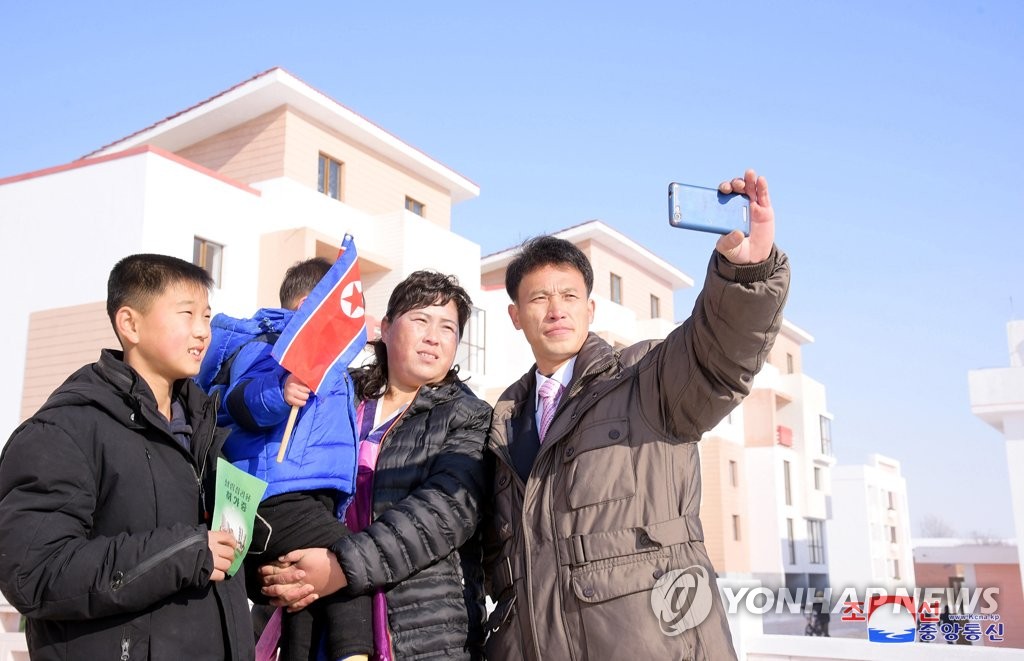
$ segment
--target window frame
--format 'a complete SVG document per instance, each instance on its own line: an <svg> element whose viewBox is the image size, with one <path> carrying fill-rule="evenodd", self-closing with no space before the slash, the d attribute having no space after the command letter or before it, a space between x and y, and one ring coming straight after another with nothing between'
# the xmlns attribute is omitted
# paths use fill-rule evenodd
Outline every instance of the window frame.
<svg viewBox="0 0 1024 661"><path fill-rule="evenodd" d="M610 287L609 296L611 302L621 305L623 304L623 286L622 277L614 273L610 272L610 276L609 283Z"/></svg>
<svg viewBox="0 0 1024 661"><path fill-rule="evenodd" d="M407 195L405 197L405 209L410 212L415 214L421 217L425 217L425 211L426 205L418 200Z"/></svg>
<svg viewBox="0 0 1024 661"><path fill-rule="evenodd" d="M222 276L224 249L224 245L198 235L194 235L192 263L202 268L210 275L215 287L221 288ZM211 248L216 249L211 252Z"/></svg>
<svg viewBox="0 0 1024 661"><path fill-rule="evenodd" d="M807 518L809 564L825 564L824 533L824 522L820 519L813 519Z"/></svg>
<svg viewBox="0 0 1024 661"><path fill-rule="evenodd" d="M788 506L793 506L792 489L791 464L789 460L783 460L783 468L785 504Z"/></svg>
<svg viewBox="0 0 1024 661"><path fill-rule="evenodd" d="M794 518L787 518L787 539L789 551L789 564L796 564L796 547Z"/></svg>
<svg viewBox="0 0 1024 661"><path fill-rule="evenodd" d="M318 170L317 191L333 199L340 201L344 201L344 172L345 174L344 162L337 159L323 152L319 152L318 157ZM336 190L332 193L331 189L332 179L331 175L332 171L332 166L336 166L336 175L333 180L336 185Z"/></svg>
<svg viewBox="0 0 1024 661"><path fill-rule="evenodd" d="M831 419L824 415L819 415L819 429L821 441L821 454L828 456L832 456L832 444L831 423Z"/></svg>

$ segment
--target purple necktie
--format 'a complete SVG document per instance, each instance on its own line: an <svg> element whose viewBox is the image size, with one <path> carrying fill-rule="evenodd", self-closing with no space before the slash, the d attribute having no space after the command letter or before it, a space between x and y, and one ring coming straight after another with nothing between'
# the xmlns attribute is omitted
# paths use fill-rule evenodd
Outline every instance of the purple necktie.
<svg viewBox="0 0 1024 661"><path fill-rule="evenodd" d="M557 381L553 379L547 379L539 389L540 409L541 414L540 418L539 439L543 442L552 421L564 387Z"/></svg>

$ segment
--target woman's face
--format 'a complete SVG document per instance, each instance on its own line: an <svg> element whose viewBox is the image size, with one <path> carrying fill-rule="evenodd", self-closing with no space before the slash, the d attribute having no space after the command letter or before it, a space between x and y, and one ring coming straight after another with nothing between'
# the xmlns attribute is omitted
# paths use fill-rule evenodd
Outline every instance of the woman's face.
<svg viewBox="0 0 1024 661"><path fill-rule="evenodd" d="M424 385L441 381L453 365L456 351L459 341L459 325L456 305L452 300L444 305L434 305L409 311L392 320L384 320L381 325L382 340L387 348L389 386L405 391L414 390Z"/></svg>

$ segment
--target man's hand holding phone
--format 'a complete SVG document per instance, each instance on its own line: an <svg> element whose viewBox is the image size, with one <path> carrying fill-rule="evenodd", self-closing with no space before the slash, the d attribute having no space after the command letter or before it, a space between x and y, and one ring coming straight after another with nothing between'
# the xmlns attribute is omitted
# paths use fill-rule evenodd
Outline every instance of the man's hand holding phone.
<svg viewBox="0 0 1024 661"><path fill-rule="evenodd" d="M774 241L775 228L774 213L770 200L767 181L765 177L757 175L753 169L748 169L742 178L736 178L721 183L718 188L719 192L726 194L736 193L744 195L749 199L750 219L749 236L744 236L743 231L735 230L721 237L715 247L729 262L739 265L758 263L767 259L771 252Z"/></svg>

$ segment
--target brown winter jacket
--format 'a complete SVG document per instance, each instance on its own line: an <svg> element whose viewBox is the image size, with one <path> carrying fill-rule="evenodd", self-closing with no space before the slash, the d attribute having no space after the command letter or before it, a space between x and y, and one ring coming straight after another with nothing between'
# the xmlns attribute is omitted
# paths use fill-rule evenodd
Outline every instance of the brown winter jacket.
<svg viewBox="0 0 1024 661"><path fill-rule="evenodd" d="M619 353L592 333L578 354L573 377L525 483L513 469L509 446L510 431L534 414L534 368L502 394L495 408L489 443L494 469L485 565L489 594L497 604L488 623L487 657L494 660L595 661L602 659L735 659L725 614L699 520L701 489L697 441L746 396L779 331L789 283L788 258L775 248L764 263L736 267L715 253L691 317L662 341L637 344ZM678 632L683 600L661 601L660 618L652 604L652 589L660 577L695 565L706 570L705 594L710 591L710 612L697 626Z"/></svg>

